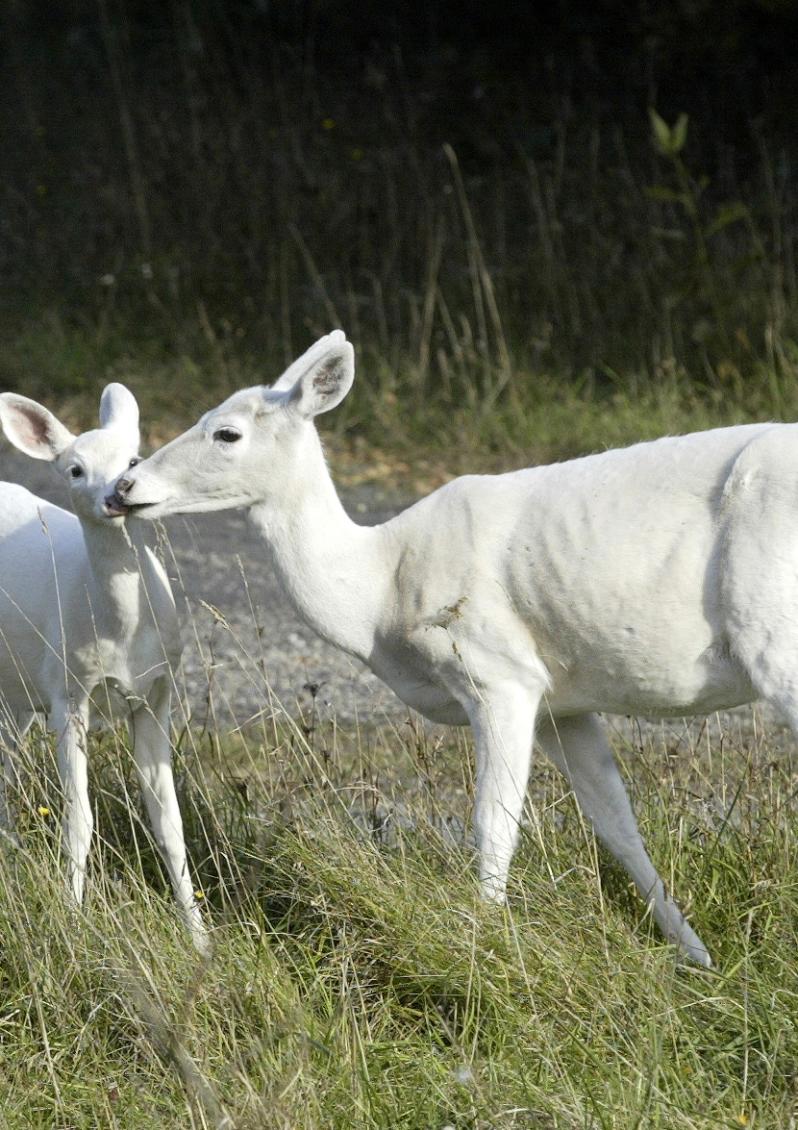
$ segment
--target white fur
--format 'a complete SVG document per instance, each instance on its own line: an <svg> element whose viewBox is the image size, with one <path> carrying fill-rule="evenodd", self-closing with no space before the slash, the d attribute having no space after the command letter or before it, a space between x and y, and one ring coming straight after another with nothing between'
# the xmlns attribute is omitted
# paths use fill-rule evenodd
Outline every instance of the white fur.
<svg viewBox="0 0 798 1130"><path fill-rule="evenodd" d="M326 638L365 661L404 701L433 720L473 726L477 756L476 827L483 887L488 898L503 899L529 772L533 739L567 775L597 834L630 874L666 936L697 962L709 964L708 952L668 895L644 848L624 787L595 712L677 715L708 712L765 697L798 729L798 681L793 644L798 614L798 527L795 520L798 473L798 424L741 426L656 441L559 464L494 476L469 476L455 480L379 527L361 528L347 518L329 477L312 417L342 400L353 380L353 350L339 330L318 342L272 389L254 388L237 393L123 478L118 493L143 516L247 506L288 594L307 622ZM241 433L237 442L224 442L225 427Z"/></svg>
<svg viewBox="0 0 798 1130"><path fill-rule="evenodd" d="M82 899L93 820L87 789L86 732L97 716L106 722L114 708L123 712L133 734L135 762L156 842L164 857L177 900L197 947L204 950L207 938L188 873L181 820L172 776L169 731L172 674L180 655L179 627L169 581L152 548L148 528L137 523L127 532L125 518L110 516L104 500L118 474L136 461L139 443L138 408L133 395L121 384L107 386L100 402L100 428L75 437L38 403L12 393L0 394L0 422L7 438L30 457L52 461L68 482L77 517L12 483L0 483L0 738L3 748L3 771L0 781L0 824L10 837L13 824L5 787L15 778L11 753L37 714L43 714L57 738L58 765L64 794L63 845L67 858L71 893L78 902Z"/></svg>

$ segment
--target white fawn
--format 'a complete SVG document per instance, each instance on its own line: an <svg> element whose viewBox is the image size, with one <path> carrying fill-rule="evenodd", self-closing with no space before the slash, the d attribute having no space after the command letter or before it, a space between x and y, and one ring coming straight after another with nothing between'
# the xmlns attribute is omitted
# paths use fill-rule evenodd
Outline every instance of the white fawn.
<svg viewBox="0 0 798 1130"><path fill-rule="evenodd" d="M459 477L380 526L361 528L347 517L331 481L312 418L341 402L354 380L353 349L339 330L318 341L273 386L240 390L178 438L120 477L108 506L116 512L154 519L166 514L246 507L292 603L318 633L367 663L406 703L434 721L472 726L476 745L477 779L475 822L483 890L488 898L503 901L535 743L563 770L598 836L633 879L666 937L697 963L710 965L709 953L668 894L645 849L623 783L595 712L687 716L766 698L798 731L798 663L791 639L798 636L798 425L763 424L712 430L506 474Z"/></svg>
<svg viewBox="0 0 798 1130"><path fill-rule="evenodd" d="M112 710L122 713L132 732L135 762L155 841L164 859L179 907L198 949L207 949L207 937L188 872L181 819L172 775L169 727L172 682L181 651L178 621L168 578L153 549L155 528L110 516L104 500L121 472L138 462L139 414L135 398L122 384L109 384L100 401L100 428L75 437L45 408L21 395L0 394L0 423L9 442L31 458L51 461L67 482L75 515L51 504L13 483L0 483L0 739L3 749L3 771L0 777L0 824L10 837L13 824L6 786L14 780L13 751L38 713L56 736L58 765L63 791L63 849L67 858L69 890L76 901L82 900L93 821L87 786L87 731L97 718L106 723Z"/></svg>

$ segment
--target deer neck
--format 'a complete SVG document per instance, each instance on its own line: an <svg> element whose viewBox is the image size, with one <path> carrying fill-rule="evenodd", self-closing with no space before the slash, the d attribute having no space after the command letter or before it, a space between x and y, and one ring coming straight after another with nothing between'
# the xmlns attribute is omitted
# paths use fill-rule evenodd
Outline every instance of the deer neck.
<svg viewBox="0 0 798 1130"><path fill-rule="evenodd" d="M156 531L146 522L86 521L81 524L90 567L90 600L98 632L116 638L133 632L142 623L161 622L161 617L174 609L166 575L154 552Z"/></svg>
<svg viewBox="0 0 798 1130"><path fill-rule="evenodd" d="M286 476L280 492L255 504L249 513L251 523L266 540L278 579L301 617L321 636L351 654L368 661L384 600L385 585L391 571L381 527L364 527L352 522L343 507L332 482L315 428L308 428L296 466L302 471Z"/></svg>

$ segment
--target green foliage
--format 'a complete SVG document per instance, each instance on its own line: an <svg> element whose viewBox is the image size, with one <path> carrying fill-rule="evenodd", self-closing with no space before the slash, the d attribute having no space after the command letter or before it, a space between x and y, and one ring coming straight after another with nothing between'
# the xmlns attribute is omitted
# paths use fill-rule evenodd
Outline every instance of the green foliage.
<svg viewBox="0 0 798 1130"><path fill-rule="evenodd" d="M687 113L680 113L674 125L670 128L653 107L649 107L649 114L655 142L660 153L668 157L674 157L679 154L684 147L687 139L688 117Z"/></svg>
<svg viewBox="0 0 798 1130"><path fill-rule="evenodd" d="M681 154L687 140L687 114L680 114L674 126L670 128L654 109L649 108L652 136L656 149L669 165L672 184L646 185L647 198L661 207L667 219L652 226L652 235L682 250L681 270L672 278L676 285L662 296L668 309L675 313L692 307L693 317L699 316L693 328L693 340L709 355L725 348L733 323L738 317L738 291L749 271L762 264L765 256L751 209L740 200L713 200L710 193L711 181L707 174L693 175ZM735 228L731 235L739 240L740 224L745 224L747 249L724 267L719 264L720 244L717 237L731 227ZM737 327L738 344L747 340Z"/></svg>

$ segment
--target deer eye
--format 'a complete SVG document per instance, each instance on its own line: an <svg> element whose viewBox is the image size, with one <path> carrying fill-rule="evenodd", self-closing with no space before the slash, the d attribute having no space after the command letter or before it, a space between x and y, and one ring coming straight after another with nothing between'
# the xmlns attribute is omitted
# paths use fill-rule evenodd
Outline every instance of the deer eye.
<svg viewBox="0 0 798 1130"><path fill-rule="evenodd" d="M68 472L72 479L78 479L83 475L83 471L81 467L77 465L74 465L69 468L69 472Z"/></svg>
<svg viewBox="0 0 798 1130"><path fill-rule="evenodd" d="M241 433L236 429L229 427L224 427L213 433L213 438L227 444L235 443L242 438Z"/></svg>
<svg viewBox="0 0 798 1130"><path fill-rule="evenodd" d="M131 458L127 467L131 468L135 466L141 462L142 458L138 456Z"/></svg>

